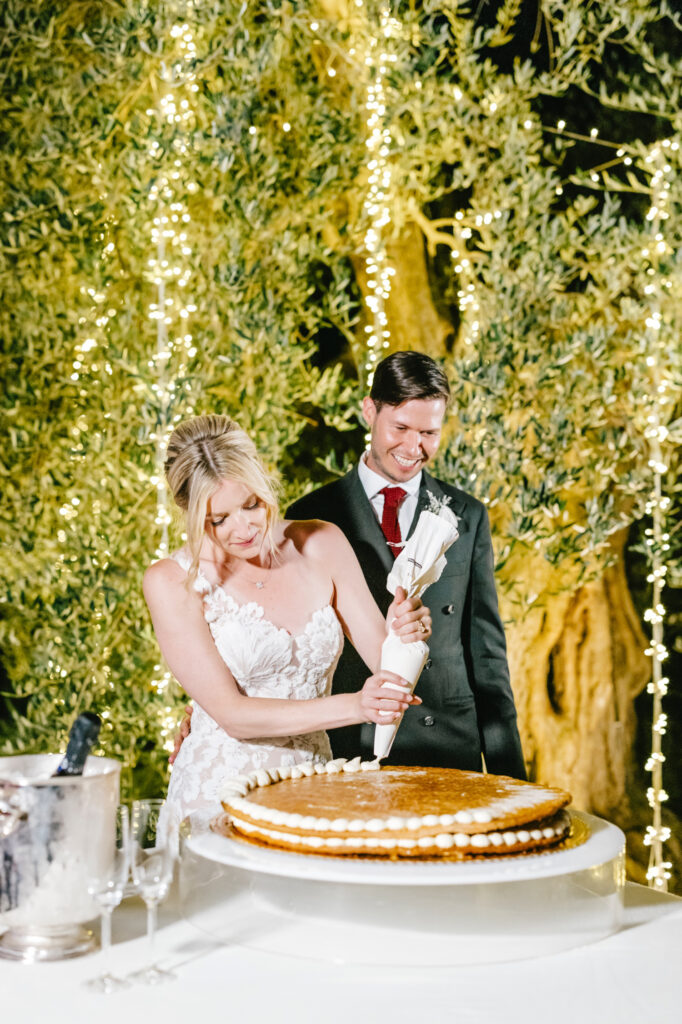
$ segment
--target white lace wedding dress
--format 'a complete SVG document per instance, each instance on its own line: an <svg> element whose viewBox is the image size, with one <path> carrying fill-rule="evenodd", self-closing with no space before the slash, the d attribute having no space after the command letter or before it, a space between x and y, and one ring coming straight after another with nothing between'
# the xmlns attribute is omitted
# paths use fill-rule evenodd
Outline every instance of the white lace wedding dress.
<svg viewBox="0 0 682 1024"><path fill-rule="evenodd" d="M327 605L313 612L302 632L294 635L270 622L257 602L240 605L219 585L213 585L199 572L193 588L202 596L205 617L219 652L243 692L248 696L293 699L309 699L330 694L332 676L343 645L342 629L332 606ZM159 830L175 836L181 820L193 811L204 824L220 811L219 793L226 778L261 768L329 760L331 752L327 734L323 731L292 737L263 738L246 741L231 738L198 704L194 703L190 734L183 743L174 765ZM189 558L181 551L171 555L186 571L189 567Z"/></svg>

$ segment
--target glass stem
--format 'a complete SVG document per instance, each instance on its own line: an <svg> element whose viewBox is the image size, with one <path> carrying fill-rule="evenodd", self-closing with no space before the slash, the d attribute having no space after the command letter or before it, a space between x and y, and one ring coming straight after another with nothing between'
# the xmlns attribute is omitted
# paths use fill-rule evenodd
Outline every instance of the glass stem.
<svg viewBox="0 0 682 1024"><path fill-rule="evenodd" d="M150 959L152 963L154 960L158 902L154 900L147 903L147 933Z"/></svg>
<svg viewBox="0 0 682 1024"><path fill-rule="evenodd" d="M112 915L113 907L102 908L101 915L101 949L103 956L105 972L109 972L111 960L110 954L111 946L112 920Z"/></svg>

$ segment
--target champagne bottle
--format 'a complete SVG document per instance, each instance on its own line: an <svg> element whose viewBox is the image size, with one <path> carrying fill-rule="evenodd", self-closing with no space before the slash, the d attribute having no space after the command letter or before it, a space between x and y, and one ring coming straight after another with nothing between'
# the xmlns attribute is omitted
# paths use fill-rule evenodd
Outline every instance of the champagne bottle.
<svg viewBox="0 0 682 1024"><path fill-rule="evenodd" d="M85 762L99 735L101 720L95 713L85 712L77 717L71 728L66 752L62 760L52 776L72 776L82 775Z"/></svg>

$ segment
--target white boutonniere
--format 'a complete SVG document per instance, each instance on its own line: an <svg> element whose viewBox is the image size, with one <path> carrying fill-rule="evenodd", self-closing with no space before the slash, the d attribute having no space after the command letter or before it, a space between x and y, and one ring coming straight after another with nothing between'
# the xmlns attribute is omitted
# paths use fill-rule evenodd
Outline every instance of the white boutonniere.
<svg viewBox="0 0 682 1024"><path fill-rule="evenodd" d="M429 511L434 514L444 519L454 527L455 534L450 543L459 538L458 523L458 518L450 507L451 497L447 495L439 497L427 490L426 494L429 504Z"/></svg>

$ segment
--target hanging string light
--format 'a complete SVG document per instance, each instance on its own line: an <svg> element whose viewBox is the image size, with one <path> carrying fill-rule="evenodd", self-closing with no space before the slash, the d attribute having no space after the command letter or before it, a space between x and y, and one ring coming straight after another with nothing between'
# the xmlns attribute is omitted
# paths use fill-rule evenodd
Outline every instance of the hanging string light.
<svg viewBox="0 0 682 1024"><path fill-rule="evenodd" d="M185 199L199 188L187 175L194 122L193 98L198 89L193 67L197 52L190 24L194 0L180 0L164 9L175 18L163 41L163 55L156 68L157 103L146 110L150 126L144 160L147 169L156 170L142 210L147 216L150 254L144 275L154 294L146 312L155 336L155 347L147 366L151 372L150 397L157 423L149 438L154 445L153 467L148 481L156 493L155 524L159 530L155 558L168 555L170 514L163 472L167 440L178 420L193 413L191 381L186 378L189 361L197 352L189 323L196 307L189 297L192 265L189 238L191 216ZM101 233L100 285L81 289L91 309L79 318L81 333L75 347L71 379L81 398L87 398L101 373L114 373L107 356L111 323L118 313L107 282L117 279L107 268L115 256L115 219L110 216ZM75 531L80 500L75 494L59 509L65 525L57 533L61 545L68 545L68 531ZM93 437L92 425L81 415L72 426L74 460L82 453L81 435ZM160 731L165 746L170 750L175 723L174 709L167 705L161 710ZM159 694L165 691L173 679L165 666L157 663L151 685ZM106 680L110 675L108 640L105 635L99 643L98 665ZM68 674L56 657L49 662L50 678L61 679ZM101 610L93 611L98 636L104 620ZM58 570L68 569L66 547L58 560ZM111 553L105 549L92 556L103 560L104 569ZM96 500L89 511L99 516L99 504Z"/></svg>
<svg viewBox="0 0 682 1024"><path fill-rule="evenodd" d="M648 445L651 488L645 511L651 518L651 526L644 532L650 571L647 579L652 588L652 604L643 617L651 626L651 643L645 653L652 658L652 678L647 690L652 696L652 751L645 767L651 774L651 784L646 793L652 812L652 824L647 827L644 843L651 848L647 876L650 887L667 892L671 863L664 859L663 846L670 837L670 829L662 823L662 806L669 796L664 789L662 776L665 757L662 751L662 738L666 731L667 721L662 702L670 682L663 672L663 665L668 656L663 631L665 612L662 596L668 570L667 553L670 549L666 520L671 501L663 492L663 482L668 471L665 454L671 398L666 371L667 367L660 290L666 288L668 282L661 280L660 263L670 251L663 229L669 214L668 207L671 167L667 159L672 140L666 140L653 147L645 160L651 171L651 206L646 217L651 225L651 242L642 254L647 263L646 274L652 279L643 289L652 302L646 322L646 360L651 382L651 399L645 432Z"/></svg>
<svg viewBox="0 0 682 1024"><path fill-rule="evenodd" d="M647 797L652 813L652 822L647 828L643 843L650 848L647 879L650 886L666 892L672 863L664 858L663 847L672 833L662 820L662 806L668 798L662 776L665 757L662 751L662 739L668 726L662 703L670 684L662 668L669 655L664 642L665 609L662 594L668 573L667 554L670 550L670 536L666 524L672 501L663 492L663 483L669 468L665 458L672 397L670 393L669 360L666 350L662 300L673 284L661 270L661 261L672 252L665 236L665 223L669 216L668 206L671 192L671 158L679 153L680 145L676 139L666 139L652 148L645 161L650 177L649 185L638 185L631 176L628 185L618 183L618 191L651 193L651 205L646 218L650 226L651 241L642 252L647 280L643 291L650 303L642 345L642 354L650 379L650 403L644 428L651 482L645 513L651 517L651 526L644 531L650 569L647 579L652 588L652 604L643 617L651 625L651 641L645 652L652 660L652 677L647 689L652 696L652 750L644 768L652 775ZM451 253L453 268L459 279L458 303L462 321L462 338L465 346L474 348L480 332L479 305L476 295L476 278L467 249L467 242L472 236L472 224L478 227L502 215L499 210L477 215L459 210L452 222ZM560 120L555 127L544 125L543 129L574 141L588 142L614 150L614 156L591 169L590 186L611 192L615 184L605 178L605 173L616 166L632 167L633 157L624 145L599 138L598 130L594 127L588 135L567 130L566 121ZM455 99L462 99L461 89L455 87ZM557 195L563 194L563 184L556 186ZM530 129L533 123L526 121L523 126ZM439 235L439 241L446 242L446 236Z"/></svg>
<svg viewBox="0 0 682 1024"><path fill-rule="evenodd" d="M668 207L671 191L671 158L679 153L680 145L676 139L665 139L653 145L644 162L650 182L639 186L631 176L629 185L618 183L618 191L650 192L652 201L646 217L650 227L650 241L642 251L646 281L643 292L650 305L642 341L642 355L649 374L649 399L644 434L648 449L648 465L651 475L650 490L645 508L646 515L651 517L651 526L644 531L649 563L647 582L652 586L652 603L643 616L651 628L651 641L645 652L652 660L652 676L647 689L652 698L652 748L644 769L651 773L651 784L647 790L647 798L652 814L652 822L646 829L644 844L650 848L647 878L650 887L667 892L672 865L664 856L663 848L672 833L662 822L662 808L669 795L663 787L663 764L662 740L667 728L667 716L663 711L663 700L670 684L663 667L669 655L664 640L665 607L663 603L663 592L668 572L668 553L670 549L670 535L667 529L667 517L671 507L671 499L663 493L663 484L669 469L666 459L667 425L673 400L670 393L669 358L666 352L663 300L672 283L661 270L661 263L672 251L665 235L665 223L670 215ZM615 149L614 157L593 168L589 178L594 186L609 192L614 187L603 178L604 172L615 166L631 167L634 161L625 146L599 139L599 145ZM546 129L576 141L597 141L598 132L593 128L589 136L566 130L566 123L560 120L555 127Z"/></svg>
<svg viewBox="0 0 682 1024"><path fill-rule="evenodd" d="M198 88L193 68L197 53L190 22L193 4L188 0L175 6L176 20L169 31L158 71L159 98L157 105L146 110L152 124L147 155L149 166L158 168L147 197L151 254L147 262L146 277L152 288L153 300L149 303L147 314L155 330L156 346L147 366L152 372L152 405L156 412L157 425L150 438L154 445L153 469L149 484L157 491L155 523L159 531L155 559L169 555L169 526L171 522L168 493L164 477L164 465L168 440L176 424L184 417L193 414L192 385L187 376L189 362L196 353L195 341L190 328L191 317L197 308L191 299L192 248L189 242L191 219L186 197L198 191L198 185L187 175L195 117L192 100ZM176 719L174 708L168 704L160 714L160 731L164 748L172 750ZM165 692L173 680L166 664L158 663L151 684L158 693Z"/></svg>
<svg viewBox="0 0 682 1024"><path fill-rule="evenodd" d="M392 16L389 7L382 5L379 18L378 35L365 35L357 48L364 59L368 81L365 104L366 132L366 166L368 174L368 187L362 211L369 224L364 236L365 264L368 290L366 305L369 311L368 322L365 328L365 351L363 356L367 387L371 386L375 366L390 343L390 334L386 312L386 306L391 290L391 280L396 272L387 259L386 244L387 228L391 220L390 194L391 172L389 159L392 147L392 137L385 119L387 104L385 80L390 64L397 60L395 53L391 52L391 40L399 34L401 27L400 22ZM363 0L355 0L356 7L362 9L364 5Z"/></svg>
<svg viewBox="0 0 682 1024"><path fill-rule="evenodd" d="M148 316L155 327L156 349L149 363L155 378L151 386L157 411L158 425L151 438L155 446L154 471L150 482L156 489L157 508L155 522L159 529L159 541L154 557L163 558L169 553L169 525L171 521L163 472L167 442L174 426L184 415L192 415L191 382L186 380L188 361L196 352L193 335L188 328L188 320L197 307L186 296L191 276L191 248L187 241L191 217L186 202L186 193L194 193L198 187L195 182L186 180L186 166L194 120L192 94L198 90L192 66L196 56L196 48L189 24L184 20L174 23L169 32L169 60L161 62L159 70L160 97L157 107L148 109L147 114L157 121L156 135L167 140L164 147L153 136L149 144L148 157L151 166L158 165L159 171L149 191L150 239L153 255L148 259L146 275L155 292L155 300L149 304ZM183 13L188 15L193 5L189 2L183 5ZM177 409L181 399L185 399L182 412Z"/></svg>
<svg viewBox="0 0 682 1024"><path fill-rule="evenodd" d="M652 814L652 822L646 829L644 844L650 848L647 878L650 887L666 892L672 863L664 858L663 848L672 833L662 820L662 806L669 796L663 786L663 764L662 740L667 728L667 717L663 710L663 701L670 683L662 668L669 655L664 642L665 609L662 596L668 571L667 554L670 550L667 516L671 506L670 498L663 493L663 483L669 468L666 461L667 424L673 399L670 393L662 301L672 283L661 270L661 262L672 251L665 237L665 223L668 218L672 171L670 159L680 148L676 139L665 139L653 146L644 161L650 180L648 186L634 184L618 186L621 191L651 191L651 204L646 217L650 227L650 241L642 251L646 281L643 290L649 305L646 327L642 340L642 355L649 374L649 402L644 430L651 481L645 512L651 519L651 526L644 531L649 563L648 583L652 586L652 603L643 616L651 628L651 641L645 652L652 660L652 677L647 689L652 698L652 749L644 769L651 773L651 784L647 790L647 798ZM615 149L615 157L593 168L590 177L595 186L608 190L603 173L615 165L632 166L633 159L624 146L599 139L599 145ZM596 141L596 129L592 130L589 137L566 130L565 122L560 121L553 131L574 140Z"/></svg>

